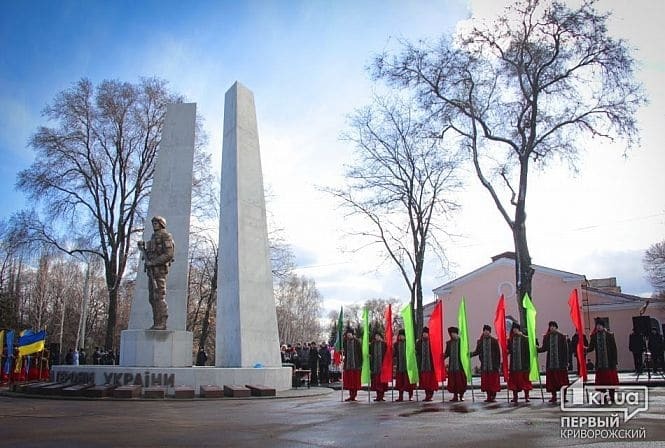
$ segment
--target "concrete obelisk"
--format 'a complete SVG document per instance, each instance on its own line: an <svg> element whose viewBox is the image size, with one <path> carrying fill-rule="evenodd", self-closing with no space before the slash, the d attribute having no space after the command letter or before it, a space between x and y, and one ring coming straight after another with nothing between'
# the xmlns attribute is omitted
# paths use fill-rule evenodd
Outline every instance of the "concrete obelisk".
<svg viewBox="0 0 665 448"><path fill-rule="evenodd" d="M152 234L150 219L157 214L167 219L167 228L175 240L175 256L167 277L166 298L168 305L167 330L147 330L152 324L152 313L148 298L147 275L140 270L137 277L128 330L121 332L121 351L120 364L126 366L181 367L192 366L192 333L186 331L186 315L188 272L188 255L195 132L196 103L185 104L168 104L156 164L143 239L148 241Z"/></svg>
<svg viewBox="0 0 665 448"><path fill-rule="evenodd" d="M259 364L264 367L281 367L281 363L275 306L272 285L272 273L267 232L267 223L257 123L253 93L237 81L225 94L222 162L219 243L219 259L216 331L216 366L233 368L252 367Z"/></svg>

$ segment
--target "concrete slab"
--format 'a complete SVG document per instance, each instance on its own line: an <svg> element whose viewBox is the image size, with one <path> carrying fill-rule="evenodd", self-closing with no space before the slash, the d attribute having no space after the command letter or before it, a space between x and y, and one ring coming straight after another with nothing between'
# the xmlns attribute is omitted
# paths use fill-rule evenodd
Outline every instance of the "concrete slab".
<svg viewBox="0 0 665 448"><path fill-rule="evenodd" d="M238 398L251 397L251 390L241 385L224 385L224 396L229 397Z"/></svg>
<svg viewBox="0 0 665 448"><path fill-rule="evenodd" d="M176 386L174 389L173 398L178 399L193 399L195 396L195 391L193 387L187 386Z"/></svg>
<svg viewBox="0 0 665 448"><path fill-rule="evenodd" d="M147 399L163 399L165 398L166 388L162 387L148 387L150 388L145 388L143 391L143 397Z"/></svg>
<svg viewBox="0 0 665 448"><path fill-rule="evenodd" d="M118 387L113 390L113 398L140 398L141 396L142 387L137 385L127 385Z"/></svg>
<svg viewBox="0 0 665 448"><path fill-rule="evenodd" d="M201 385L199 395L202 398L222 398L224 395L224 389L216 385Z"/></svg>

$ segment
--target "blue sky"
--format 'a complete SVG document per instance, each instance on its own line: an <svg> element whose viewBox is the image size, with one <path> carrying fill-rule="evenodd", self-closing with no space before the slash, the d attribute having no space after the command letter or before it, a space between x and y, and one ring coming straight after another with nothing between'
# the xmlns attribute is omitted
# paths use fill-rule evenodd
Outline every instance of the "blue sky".
<svg viewBox="0 0 665 448"><path fill-rule="evenodd" d="M13 190L17 172L32 163L32 152L25 145L37 126L44 123L39 112L59 92L84 76L96 83L106 78L135 82L142 76L157 76L168 80L172 89L185 95L204 119L215 169L219 172L224 92L238 79L255 93L265 181L273 194L269 207L298 256L299 272L315 279L329 308L374 297L407 297L399 276L388 264L378 267L374 253L348 254L349 242L342 237L344 220L332 201L315 188L340 182L344 164L351 162L352 148L338 138L347 125L346 116L369 101L373 86L365 69L374 54L397 46L397 39L435 38L451 30L472 11L479 16L495 13L499 1L304 1L197 2L131 1L8 1L0 3L0 207L0 216L5 218L25 204L22 194ZM626 293L643 294L650 292L641 268L641 255L648 245L665 238L664 155L660 130L665 113L663 33L657 19L665 14L661 2L604 0L600 6L616 10L611 29L635 46L643 67L639 74L652 101L638 117L643 130L642 146L625 159L621 145L589 146L581 160L578 176L554 164L550 171L538 175L530 188L528 229L534 263L596 277L617 276ZM461 211L453 226L464 236L451 244L449 254L454 270L445 274L432 263L426 274L425 291L487 263L492 255L512 248L510 233L488 198L470 173Z"/></svg>

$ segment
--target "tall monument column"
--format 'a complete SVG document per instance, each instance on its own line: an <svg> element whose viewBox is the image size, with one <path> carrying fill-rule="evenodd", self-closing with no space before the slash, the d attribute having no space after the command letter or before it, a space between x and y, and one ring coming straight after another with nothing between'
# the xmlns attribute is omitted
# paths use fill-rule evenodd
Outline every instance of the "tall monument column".
<svg viewBox="0 0 665 448"><path fill-rule="evenodd" d="M257 123L253 93L237 81L225 94L220 208L218 291L216 329L216 367L252 367L259 364L265 367L281 367L278 332L272 282L272 272L267 231L267 223Z"/></svg>
<svg viewBox="0 0 665 448"><path fill-rule="evenodd" d="M168 306L167 330L148 330L153 323L151 306L148 300L148 276L142 271L143 261L137 277L128 330L121 332L121 352L120 363L124 366L150 366L171 367L192 365L192 333L186 331L186 318L188 271L188 255L195 132L196 103L184 104L168 104L158 153L143 238L149 240L153 232L149 219L155 216L165 217L168 232L172 234L175 244L174 260L170 267L166 284L166 299Z"/></svg>

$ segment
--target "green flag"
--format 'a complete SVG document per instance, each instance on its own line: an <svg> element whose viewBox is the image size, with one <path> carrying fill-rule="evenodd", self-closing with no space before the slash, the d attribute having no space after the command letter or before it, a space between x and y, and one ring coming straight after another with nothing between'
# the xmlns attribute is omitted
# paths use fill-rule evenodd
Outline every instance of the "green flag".
<svg viewBox="0 0 665 448"><path fill-rule="evenodd" d="M344 334L343 319L343 307L340 307L340 311L337 323L337 332L335 346L335 351L339 353L343 348L343 338Z"/></svg>
<svg viewBox="0 0 665 448"><path fill-rule="evenodd" d="M460 341L460 355L462 367L466 376L468 382L471 378L471 372L469 350L469 342L467 321L465 301L463 296L458 309L458 322Z"/></svg>
<svg viewBox="0 0 665 448"><path fill-rule="evenodd" d="M527 292L524 294L523 301L523 305L526 315L530 360L530 369L529 378L531 381L535 381L539 380L540 376L538 364L538 358L536 342L536 316L537 312Z"/></svg>
<svg viewBox="0 0 665 448"><path fill-rule="evenodd" d="M403 320L405 333L406 355L407 371L410 383L414 384L417 383L419 378L417 361L415 347L415 331L413 325L413 312L410 304L407 304L402 310L400 314Z"/></svg>
<svg viewBox="0 0 665 448"><path fill-rule="evenodd" d="M364 308L363 313L363 326L362 349L362 361L361 380L361 384L365 383L369 384L371 380L370 360L369 353L369 316L369 312L367 308Z"/></svg>

